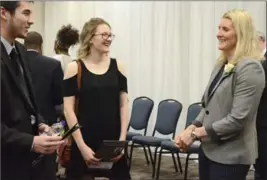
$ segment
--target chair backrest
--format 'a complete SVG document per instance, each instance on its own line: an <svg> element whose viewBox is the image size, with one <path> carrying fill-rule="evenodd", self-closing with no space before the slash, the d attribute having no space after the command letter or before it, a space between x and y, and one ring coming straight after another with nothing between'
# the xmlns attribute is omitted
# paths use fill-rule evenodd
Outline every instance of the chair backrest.
<svg viewBox="0 0 267 180"><path fill-rule="evenodd" d="M128 131L130 127L136 130L143 130L144 128L144 135L146 135L147 128L149 119L154 105L154 101L148 97L142 96L143 97L139 97L134 100L133 103L132 109L131 116L128 129Z"/></svg>
<svg viewBox="0 0 267 180"><path fill-rule="evenodd" d="M203 107L202 108L202 103L198 102L196 103L194 103L189 106L187 112L187 116L185 128L186 128L190 125L192 124L192 123L196 118L199 114Z"/></svg>
<svg viewBox="0 0 267 180"><path fill-rule="evenodd" d="M152 135L154 136L156 131L161 134L166 135L168 135L173 134L173 138L174 138L176 130L176 128L182 109L182 104L176 100L172 99L165 99L160 102L158 106L157 117L155 127Z"/></svg>

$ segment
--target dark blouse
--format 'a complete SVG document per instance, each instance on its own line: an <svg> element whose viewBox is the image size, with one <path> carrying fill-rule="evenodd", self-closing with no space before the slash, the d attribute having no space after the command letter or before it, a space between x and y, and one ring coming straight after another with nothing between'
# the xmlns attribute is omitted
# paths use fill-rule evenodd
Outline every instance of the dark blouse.
<svg viewBox="0 0 267 180"><path fill-rule="evenodd" d="M81 130L84 139L87 144L93 149L97 149L103 140L112 140L119 139L121 127L120 118L120 92L127 92L127 79L118 69L117 63L115 59L111 59L109 67L106 73L99 75L93 73L88 70L83 62L81 67L82 71L81 88L78 92L77 85L77 75L74 76L68 79L64 80L64 97L74 96L78 95L79 97L78 113L77 115L78 121L83 128Z"/></svg>

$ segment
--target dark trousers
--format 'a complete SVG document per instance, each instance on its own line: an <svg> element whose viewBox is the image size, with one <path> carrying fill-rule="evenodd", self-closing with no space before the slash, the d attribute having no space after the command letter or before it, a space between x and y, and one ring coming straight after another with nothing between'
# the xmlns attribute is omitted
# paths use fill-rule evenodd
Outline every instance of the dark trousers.
<svg viewBox="0 0 267 180"><path fill-rule="evenodd" d="M256 160L256 164L254 165L255 171L255 180L267 180L267 129L265 128L263 129L258 129L257 135L258 137L258 159Z"/></svg>
<svg viewBox="0 0 267 180"><path fill-rule="evenodd" d="M45 171L44 175L45 179L50 180L57 180L56 174L57 168L56 158L56 154L51 154L53 155L47 155L44 160Z"/></svg>
<svg viewBox="0 0 267 180"><path fill-rule="evenodd" d="M34 167L33 168L32 172L33 176L32 180L57 180L56 173L56 164L57 166L56 159L56 154L51 154L53 155L45 155L43 159Z"/></svg>
<svg viewBox="0 0 267 180"><path fill-rule="evenodd" d="M222 164L214 162L210 160L206 157L201 149L199 153L199 180L246 180L246 178L250 165L238 165L240 164L234 165Z"/></svg>
<svg viewBox="0 0 267 180"><path fill-rule="evenodd" d="M40 177L36 178L32 178L35 180L57 180L56 173L56 169L57 165L56 160L56 154L51 154L53 155L48 155L44 156L43 160L35 167L36 174L39 174Z"/></svg>

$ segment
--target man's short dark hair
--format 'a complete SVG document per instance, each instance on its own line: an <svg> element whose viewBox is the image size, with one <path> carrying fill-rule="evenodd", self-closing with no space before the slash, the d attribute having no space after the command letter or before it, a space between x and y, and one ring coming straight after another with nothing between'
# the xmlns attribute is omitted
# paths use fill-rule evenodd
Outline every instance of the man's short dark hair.
<svg viewBox="0 0 267 180"><path fill-rule="evenodd" d="M15 11L18 6L19 6L20 2L21 1L0 1L0 3L1 7L5 9L12 14L14 14Z"/></svg>
<svg viewBox="0 0 267 180"><path fill-rule="evenodd" d="M41 47L43 43L43 39L40 33L39 33L35 31L30 31L32 32L28 32L26 38L24 40L24 44L27 49L36 49Z"/></svg>
<svg viewBox="0 0 267 180"><path fill-rule="evenodd" d="M9 12L11 13L9 14L14 14L16 9L20 4L21 1L0 1L0 6L5 9ZM32 1L27 1L32 3L34 2Z"/></svg>

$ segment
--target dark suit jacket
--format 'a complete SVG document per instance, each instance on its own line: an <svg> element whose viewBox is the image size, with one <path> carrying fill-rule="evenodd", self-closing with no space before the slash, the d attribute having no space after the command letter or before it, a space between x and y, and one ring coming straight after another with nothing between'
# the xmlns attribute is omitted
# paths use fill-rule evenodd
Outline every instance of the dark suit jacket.
<svg viewBox="0 0 267 180"><path fill-rule="evenodd" d="M37 105L40 111L40 114L47 120L49 125L55 123L59 114L54 107L63 103L62 87L63 77L63 72L59 61L45 56L40 55L37 51L27 51L27 56L28 56L27 60L29 64L30 70L32 74L34 92L36 95L36 99Z"/></svg>
<svg viewBox="0 0 267 180"><path fill-rule="evenodd" d="M262 64L263 64L263 67L265 71L265 79L266 81L265 88L262 95L258 110L257 119L257 130L261 130L263 128L264 132L265 131L267 130L267 51L265 54L265 59Z"/></svg>
<svg viewBox="0 0 267 180"><path fill-rule="evenodd" d="M16 49L20 57L23 70L24 70L25 78L29 90L30 100L26 98L26 97L15 74L14 66L12 66L11 61L4 46L1 41L1 165L1 180L14 180L31 179L33 171L31 167L31 162L35 159L37 155L31 151L34 135L38 134L38 125L44 122L43 119L39 118L31 85L31 80L29 75L27 66L25 63L26 51L23 46L17 42L15 43ZM31 118L35 118L36 122L33 126L31 123Z"/></svg>

